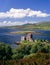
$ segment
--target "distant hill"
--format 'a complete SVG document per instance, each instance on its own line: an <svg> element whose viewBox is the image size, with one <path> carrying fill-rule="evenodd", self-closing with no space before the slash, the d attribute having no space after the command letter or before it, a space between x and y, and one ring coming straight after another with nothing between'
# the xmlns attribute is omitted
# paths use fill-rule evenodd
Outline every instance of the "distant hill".
<svg viewBox="0 0 50 65"><path fill-rule="evenodd" d="M33 24L29 23L22 25L22 28L29 30L39 29L42 30L50 30L50 22L38 22L40 23L35 23Z"/></svg>
<svg viewBox="0 0 50 65"><path fill-rule="evenodd" d="M21 26L27 26L34 25L35 26L37 24L33 23L35 24L29 23L25 24Z"/></svg>
<svg viewBox="0 0 50 65"><path fill-rule="evenodd" d="M32 30L36 29L45 30L50 30L50 22L41 22L37 23L33 23L35 24L29 23L23 25L15 26L8 26L8 28L14 28L24 30Z"/></svg>
<svg viewBox="0 0 50 65"><path fill-rule="evenodd" d="M35 25L46 26L50 26L50 22L40 22Z"/></svg>

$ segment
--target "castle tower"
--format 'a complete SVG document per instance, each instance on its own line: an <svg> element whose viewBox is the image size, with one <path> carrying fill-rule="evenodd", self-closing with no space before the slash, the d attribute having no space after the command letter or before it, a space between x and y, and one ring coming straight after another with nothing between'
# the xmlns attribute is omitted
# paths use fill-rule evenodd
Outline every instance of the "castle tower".
<svg viewBox="0 0 50 65"><path fill-rule="evenodd" d="M28 33L26 36L26 40L32 42L33 42L32 35L33 37L32 33Z"/></svg>
<svg viewBox="0 0 50 65"><path fill-rule="evenodd" d="M22 41L26 40L25 36L21 36L21 41Z"/></svg>

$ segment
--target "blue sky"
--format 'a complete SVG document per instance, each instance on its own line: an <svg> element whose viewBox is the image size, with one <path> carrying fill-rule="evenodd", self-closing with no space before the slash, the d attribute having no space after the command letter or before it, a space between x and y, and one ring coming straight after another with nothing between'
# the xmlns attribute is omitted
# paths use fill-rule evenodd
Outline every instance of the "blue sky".
<svg viewBox="0 0 50 65"><path fill-rule="evenodd" d="M50 0L0 0L0 26L6 26L10 24L11 25L20 25L26 23L34 23L44 21L50 21Z"/></svg>

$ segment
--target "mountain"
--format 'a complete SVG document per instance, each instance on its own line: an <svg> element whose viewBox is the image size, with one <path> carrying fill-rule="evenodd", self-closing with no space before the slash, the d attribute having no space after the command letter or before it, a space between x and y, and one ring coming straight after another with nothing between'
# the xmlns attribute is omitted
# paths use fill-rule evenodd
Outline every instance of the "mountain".
<svg viewBox="0 0 50 65"><path fill-rule="evenodd" d="M35 24L29 23L23 25L15 26L9 26L5 28L14 28L24 30L32 30L36 29L45 30L50 30L50 22L41 22L37 23L33 23Z"/></svg>
<svg viewBox="0 0 50 65"><path fill-rule="evenodd" d="M46 26L50 26L50 22L40 22L35 25Z"/></svg>

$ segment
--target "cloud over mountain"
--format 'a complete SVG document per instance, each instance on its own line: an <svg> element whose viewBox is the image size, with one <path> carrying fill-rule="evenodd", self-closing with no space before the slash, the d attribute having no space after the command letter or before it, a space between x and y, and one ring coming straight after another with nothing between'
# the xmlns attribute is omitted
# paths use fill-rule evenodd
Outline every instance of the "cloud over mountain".
<svg viewBox="0 0 50 65"><path fill-rule="evenodd" d="M0 12L0 18L18 18L31 17L46 17L50 16L50 14L44 13L41 11L37 11L29 9L31 8L23 9L16 9L12 8L8 11L4 12Z"/></svg>
<svg viewBox="0 0 50 65"><path fill-rule="evenodd" d="M5 26L10 26L21 25L29 23L33 23L31 24L36 23L35 21L31 22L33 21L23 21L25 22L21 21L23 22L17 21L14 22L10 21L2 21L4 22L0 22L0 27Z"/></svg>

